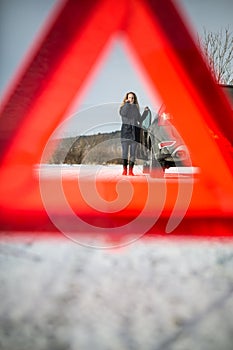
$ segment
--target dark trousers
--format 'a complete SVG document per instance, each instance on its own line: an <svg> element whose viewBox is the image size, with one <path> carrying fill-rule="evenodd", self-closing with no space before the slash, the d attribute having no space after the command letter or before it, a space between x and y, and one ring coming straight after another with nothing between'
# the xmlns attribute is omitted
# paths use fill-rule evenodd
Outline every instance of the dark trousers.
<svg viewBox="0 0 233 350"><path fill-rule="evenodd" d="M127 164L128 162L128 158L133 164L135 161L135 157L137 144L136 141L130 140L126 140L121 142L122 146L122 156L123 162Z"/></svg>

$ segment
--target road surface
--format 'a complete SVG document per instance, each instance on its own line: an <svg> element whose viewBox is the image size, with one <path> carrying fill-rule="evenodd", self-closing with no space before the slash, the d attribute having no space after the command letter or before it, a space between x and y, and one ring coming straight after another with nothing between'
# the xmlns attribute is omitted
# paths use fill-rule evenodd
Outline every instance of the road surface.
<svg viewBox="0 0 233 350"><path fill-rule="evenodd" d="M1 285L0 292L0 350L92 350L142 350L232 350L233 338L233 244L217 240L207 241L174 240L174 239L139 240L123 248L108 250L88 248L66 239L36 240L32 238L12 241L7 233L2 237L0 248L0 259L1 263L0 276Z"/></svg>

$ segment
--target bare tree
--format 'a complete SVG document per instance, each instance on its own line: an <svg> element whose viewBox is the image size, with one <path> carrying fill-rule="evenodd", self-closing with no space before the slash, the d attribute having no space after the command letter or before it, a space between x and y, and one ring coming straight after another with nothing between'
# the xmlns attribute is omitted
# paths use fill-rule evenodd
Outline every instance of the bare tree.
<svg viewBox="0 0 233 350"><path fill-rule="evenodd" d="M198 44L207 61L211 72L214 77L218 83L227 84L233 84L233 34L228 27L220 30L216 32L207 31L204 27L203 32L203 37L198 36Z"/></svg>

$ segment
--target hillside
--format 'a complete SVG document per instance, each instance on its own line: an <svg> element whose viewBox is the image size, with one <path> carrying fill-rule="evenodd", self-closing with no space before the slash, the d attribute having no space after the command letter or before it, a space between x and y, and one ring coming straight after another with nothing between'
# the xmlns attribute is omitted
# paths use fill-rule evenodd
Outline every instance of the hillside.
<svg viewBox="0 0 233 350"><path fill-rule="evenodd" d="M51 140L46 148L48 151L46 152L45 163L56 164L121 164L121 154L120 131L116 131L109 133L101 133L94 135L80 136L69 138L62 139L58 140Z"/></svg>

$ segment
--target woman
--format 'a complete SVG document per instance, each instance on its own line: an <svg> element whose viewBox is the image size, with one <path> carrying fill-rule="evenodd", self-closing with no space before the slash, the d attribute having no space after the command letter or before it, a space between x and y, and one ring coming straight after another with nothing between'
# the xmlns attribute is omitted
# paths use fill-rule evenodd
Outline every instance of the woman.
<svg viewBox="0 0 233 350"><path fill-rule="evenodd" d="M127 175L127 171L128 161L129 159L129 175L134 176L133 169L135 160L135 156L136 152L137 142L140 142L140 128L142 121L146 118L148 107L146 107L141 117L138 101L136 94L133 92L128 92L125 96L122 104L119 111L122 119L121 136L122 153L123 167L123 171L122 175Z"/></svg>

